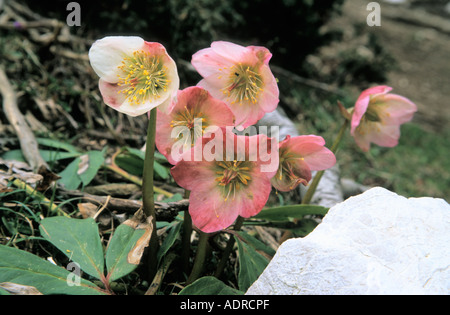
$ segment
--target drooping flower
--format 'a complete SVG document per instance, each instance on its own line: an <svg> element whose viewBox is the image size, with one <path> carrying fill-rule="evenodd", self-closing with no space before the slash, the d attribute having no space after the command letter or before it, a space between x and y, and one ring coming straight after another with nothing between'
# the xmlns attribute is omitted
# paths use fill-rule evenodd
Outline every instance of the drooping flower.
<svg viewBox="0 0 450 315"><path fill-rule="evenodd" d="M414 114L417 110L417 106L405 97L389 93L393 88L386 86L376 86L363 91L360 95L355 104L351 120L351 134L354 138L358 146L364 151L368 151L372 142L380 146L387 147L393 147L397 145L400 134L400 125L411 120Z"/></svg>
<svg viewBox="0 0 450 315"><path fill-rule="evenodd" d="M193 149L185 154L182 159L171 170L172 175L177 183L182 187L191 191L189 201L189 212L195 226L206 233L211 233L228 227L240 216L247 218L258 214L267 202L271 189L270 179L276 172L263 172L261 167L266 159L260 154L256 154L258 148L267 144L269 139L265 135L247 136L238 136L234 134L227 128L220 128L214 133L204 137L196 143ZM208 149L214 151L215 159L209 159L204 157L200 160L193 157L197 152L205 153Z"/></svg>
<svg viewBox="0 0 450 315"><path fill-rule="evenodd" d="M205 131L212 131L216 128L228 126L232 126L234 121L233 115L225 103L212 97L207 91L200 87L190 87L178 92L177 97L173 101L172 109L169 115L158 110L157 119L157 131L155 140L158 151L166 157L171 164L175 165L181 157L182 152L189 150L194 146L196 140L202 137Z"/></svg>
<svg viewBox="0 0 450 315"><path fill-rule="evenodd" d="M287 136L284 140L279 143L279 165L277 173L271 180L272 185L279 191L289 191L294 189L300 184L307 185L311 178L311 171L318 171L330 168L336 163L336 158L332 151L324 147L325 143L323 137L312 135L291 137Z"/></svg>
<svg viewBox="0 0 450 315"><path fill-rule="evenodd" d="M137 116L145 113L158 106L161 110L168 111L171 100L179 88L179 79L175 62L167 53L165 48L160 43L144 41L141 37L111 36L96 41L90 49L89 54L90 62L94 70L100 78L99 83L99 88L105 103L120 112L133 116Z"/></svg>
<svg viewBox="0 0 450 315"><path fill-rule="evenodd" d="M210 48L203 49L194 54L192 58L192 64L204 79L197 84L203 87L210 92L212 96L223 101L229 106L236 118L235 126L240 130L254 124L267 113L275 110L279 101L279 92L276 80L271 71L268 64L272 55L267 48L255 46L251 46L245 47L228 42L222 41L217 41L212 43Z"/></svg>

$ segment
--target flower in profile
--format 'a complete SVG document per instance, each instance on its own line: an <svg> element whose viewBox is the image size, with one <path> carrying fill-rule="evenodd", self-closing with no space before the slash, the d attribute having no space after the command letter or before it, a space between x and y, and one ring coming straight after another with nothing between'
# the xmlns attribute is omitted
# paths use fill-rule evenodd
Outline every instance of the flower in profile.
<svg viewBox="0 0 450 315"><path fill-rule="evenodd" d="M272 185L279 191L289 191L294 189L300 184L307 185L311 178L311 170L318 171L330 168L336 163L336 158L332 151L324 147L325 143L323 137L312 135L291 137L287 136L284 140L279 143L279 165L277 173L271 180Z"/></svg>
<svg viewBox="0 0 450 315"><path fill-rule="evenodd" d="M212 131L216 128L228 126L232 126L234 121L233 115L229 108L221 101L213 98L207 91L200 87L189 87L183 90L177 92L177 97L173 101L171 113L167 114L158 110L156 127L157 131L155 140L158 151L166 157L171 164L175 165L181 158L182 152L190 149L195 144L196 140L202 137L205 131Z"/></svg>
<svg viewBox="0 0 450 315"><path fill-rule="evenodd" d="M276 172L263 172L261 167L266 159L260 154L255 154L255 148L259 148L269 143L268 139L265 135L245 136L238 136L232 133L230 129L220 128L214 133L203 137L197 142L192 150L184 155L182 159L171 170L172 175L177 183L182 187L191 191L189 201L189 212L195 226L206 233L211 233L228 227L240 216L247 218L258 214L267 202L271 189L270 179ZM204 151L214 143L216 160L204 158L200 160L191 157L197 151Z"/></svg>
<svg viewBox="0 0 450 315"><path fill-rule="evenodd" d="M395 94L388 94L393 88L386 86L376 86L363 91L360 95L355 104L351 120L351 134L354 138L358 146L364 151L368 151L372 142L380 146L387 147L393 147L397 145L400 134L400 125L411 120L417 109L416 105L406 98Z"/></svg>
<svg viewBox="0 0 450 315"><path fill-rule="evenodd" d="M212 43L210 48L203 49L194 54L192 58L192 64L204 79L197 84L203 87L211 93L213 97L222 100L229 106L236 118L235 126L240 130L254 124L263 117L265 113L274 111L278 105L279 99L279 92L276 80L271 71L268 64L272 55L265 47L251 46L245 47L228 42L222 41L217 41Z"/></svg>
<svg viewBox="0 0 450 315"><path fill-rule="evenodd" d="M176 93L179 87L179 79L175 62L167 53L165 49L161 44L154 42L146 42L141 37L111 36L95 41L89 51L89 59L94 70L100 78L99 83L99 88L105 103L120 112L133 116L137 116L145 113L158 106L163 110L168 111L172 98Z"/></svg>

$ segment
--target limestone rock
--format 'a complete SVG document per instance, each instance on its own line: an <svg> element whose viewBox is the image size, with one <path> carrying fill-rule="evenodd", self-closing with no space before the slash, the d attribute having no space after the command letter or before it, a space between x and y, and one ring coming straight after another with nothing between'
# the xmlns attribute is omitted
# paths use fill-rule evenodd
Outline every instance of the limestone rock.
<svg viewBox="0 0 450 315"><path fill-rule="evenodd" d="M305 238L289 240L282 244L266 269L256 282L249 289L247 294L437 294L450 294L450 206L445 200L426 197L422 198L406 198L382 188L376 187L332 207L317 228Z"/></svg>

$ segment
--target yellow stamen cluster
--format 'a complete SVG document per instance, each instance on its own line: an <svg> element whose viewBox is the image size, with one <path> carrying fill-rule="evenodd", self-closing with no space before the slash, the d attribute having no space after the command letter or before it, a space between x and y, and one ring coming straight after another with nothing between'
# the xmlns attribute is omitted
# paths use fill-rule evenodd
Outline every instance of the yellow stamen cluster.
<svg viewBox="0 0 450 315"><path fill-rule="evenodd" d="M243 161L238 161L234 160L233 162L225 161L221 161L215 162L219 169L215 172L217 176L215 180L221 188L223 186L223 194L226 202L232 194L234 200L236 195L236 191L247 185L251 179L250 173L251 169L249 162Z"/></svg>
<svg viewBox="0 0 450 315"><path fill-rule="evenodd" d="M206 118L202 112L198 112L193 108L189 109L186 105L183 110L174 115L174 119L171 122L170 127L173 128L181 126L181 127L185 127L189 129L191 134L191 146L194 146L195 141L199 138L203 136L206 127L208 126L206 122Z"/></svg>
<svg viewBox="0 0 450 315"><path fill-rule="evenodd" d="M291 153L283 153L280 151L279 167L275 176L281 181L284 175L286 177L288 182L291 183L290 190L300 183L307 184L306 179L299 177L294 171L294 164L296 159L304 160L304 158L296 156Z"/></svg>
<svg viewBox="0 0 450 315"><path fill-rule="evenodd" d="M263 90L263 83L262 76L258 73L256 68L251 66L245 65L238 63L229 68L224 67L218 70L228 73L228 85L221 90L225 95L226 93L228 101L232 104L238 103L239 105L248 104L254 104L258 102L259 95ZM222 78L220 74L219 79Z"/></svg>
<svg viewBox="0 0 450 315"><path fill-rule="evenodd" d="M161 97L161 93L166 91L171 80L169 80L167 75L168 69L162 62L160 57L152 55L144 51L135 51L132 56L124 58L120 66L118 66L122 73L117 75L119 79L117 84L123 88L118 93L125 94L129 103L138 105L146 102L150 100L154 100Z"/></svg>

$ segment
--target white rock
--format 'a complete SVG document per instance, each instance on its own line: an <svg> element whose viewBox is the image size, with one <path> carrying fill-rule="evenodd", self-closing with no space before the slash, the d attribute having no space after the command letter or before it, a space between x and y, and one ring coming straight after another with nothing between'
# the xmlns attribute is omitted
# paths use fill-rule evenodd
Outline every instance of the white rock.
<svg viewBox="0 0 450 315"><path fill-rule="evenodd" d="M266 269L256 282L248 289L247 294L399 294L450 294L450 206L445 200L426 197L422 198L405 198L382 188L376 187L332 207L317 228L305 238L291 239L282 244Z"/></svg>

